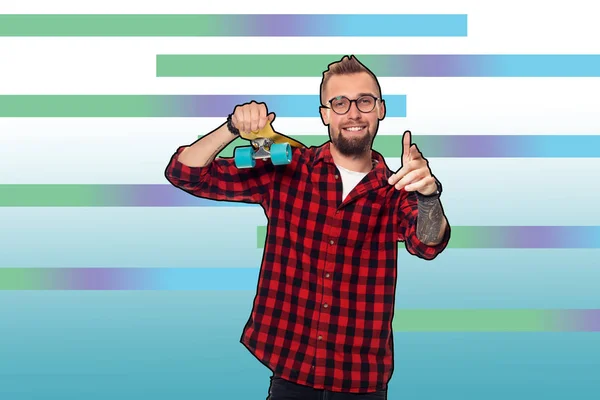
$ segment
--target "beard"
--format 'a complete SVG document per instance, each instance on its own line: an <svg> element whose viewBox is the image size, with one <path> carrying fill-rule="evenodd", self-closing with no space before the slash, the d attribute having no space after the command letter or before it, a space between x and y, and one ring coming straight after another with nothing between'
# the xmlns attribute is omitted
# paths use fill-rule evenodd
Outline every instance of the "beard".
<svg viewBox="0 0 600 400"><path fill-rule="evenodd" d="M370 127L366 128L366 132L359 135L345 135L341 129L339 129L337 135L333 135L331 131L331 125L329 129L331 141L339 152L344 155L350 157L363 155L371 149L374 136L371 132Z"/></svg>

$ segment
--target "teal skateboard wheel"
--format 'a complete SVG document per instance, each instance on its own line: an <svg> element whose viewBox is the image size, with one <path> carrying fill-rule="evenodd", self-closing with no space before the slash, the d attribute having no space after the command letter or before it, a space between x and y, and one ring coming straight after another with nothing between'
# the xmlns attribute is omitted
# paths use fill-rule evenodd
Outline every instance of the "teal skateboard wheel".
<svg viewBox="0 0 600 400"><path fill-rule="evenodd" d="M253 157L254 151L252 147L237 147L234 152L235 164L237 168L252 168L256 165L256 161Z"/></svg>
<svg viewBox="0 0 600 400"><path fill-rule="evenodd" d="M278 143L271 145L270 151L271 155L271 160L274 165L282 165L289 164L292 159L292 154L291 147L289 143Z"/></svg>

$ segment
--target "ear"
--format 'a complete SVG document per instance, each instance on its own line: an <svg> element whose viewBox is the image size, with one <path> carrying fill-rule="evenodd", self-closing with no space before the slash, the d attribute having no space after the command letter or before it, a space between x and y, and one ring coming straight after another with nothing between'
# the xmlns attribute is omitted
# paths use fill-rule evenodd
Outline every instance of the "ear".
<svg viewBox="0 0 600 400"><path fill-rule="evenodd" d="M384 100L380 100L380 104L377 107L378 116L379 120L383 120L385 117L386 111L385 106L385 102Z"/></svg>
<svg viewBox="0 0 600 400"><path fill-rule="evenodd" d="M329 125L330 111L330 109L325 107L321 107L320 110L321 119L323 123L325 126Z"/></svg>

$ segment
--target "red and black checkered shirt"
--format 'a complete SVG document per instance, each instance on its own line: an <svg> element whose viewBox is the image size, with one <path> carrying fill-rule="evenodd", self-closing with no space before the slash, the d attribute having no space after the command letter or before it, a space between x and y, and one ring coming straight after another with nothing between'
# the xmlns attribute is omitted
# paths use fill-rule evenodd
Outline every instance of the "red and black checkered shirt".
<svg viewBox="0 0 600 400"><path fill-rule="evenodd" d="M217 158L207 167L187 167L176 159L184 147L178 148L166 169L166 178L175 186L193 195L209 199L255 203L262 206L268 219L268 228L256 296L250 318L244 328L241 341L256 357L276 375L299 384L332 391L363 393L386 389L393 370L393 343L392 328L397 270L398 241L404 241L409 253L431 260L446 247L449 237L449 228L439 246L426 246L416 236L417 201L415 194L393 188L387 181L392 173L379 153L372 151L375 166L342 202L342 181L327 144L303 149L293 148L293 161L286 166L275 166L268 160L256 160L256 167L249 169L237 169L232 158Z"/></svg>

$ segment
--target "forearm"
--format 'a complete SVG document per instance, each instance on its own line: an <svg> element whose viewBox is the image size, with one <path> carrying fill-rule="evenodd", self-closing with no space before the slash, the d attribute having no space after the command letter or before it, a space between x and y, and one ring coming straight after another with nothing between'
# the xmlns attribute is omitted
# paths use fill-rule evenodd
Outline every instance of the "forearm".
<svg viewBox="0 0 600 400"><path fill-rule="evenodd" d="M436 245L440 243L443 238L447 225L447 220L444 214L439 198L423 198L419 196L418 197L417 237L420 241L428 245Z"/></svg>
<svg viewBox="0 0 600 400"><path fill-rule="evenodd" d="M179 156L179 161L183 164L190 167L203 167L209 165L224 148L237 138L228 129L225 123L221 127L206 135L190 146L184 149Z"/></svg>

